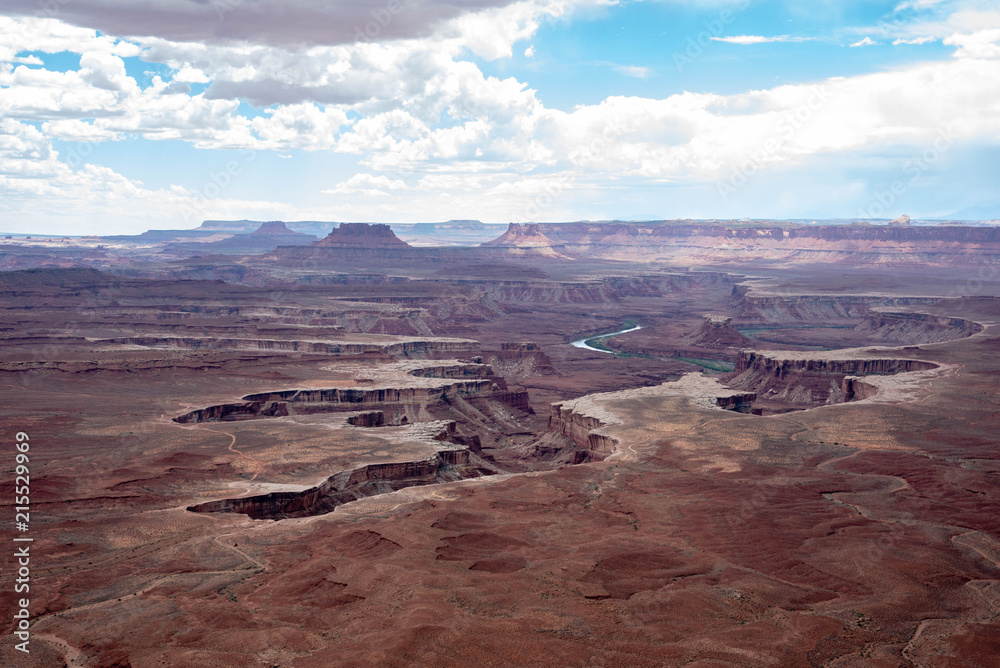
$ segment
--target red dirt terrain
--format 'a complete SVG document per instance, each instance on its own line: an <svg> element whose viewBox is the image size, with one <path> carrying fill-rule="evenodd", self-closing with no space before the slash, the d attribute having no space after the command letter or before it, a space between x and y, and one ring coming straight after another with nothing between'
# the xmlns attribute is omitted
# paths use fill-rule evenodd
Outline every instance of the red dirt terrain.
<svg viewBox="0 0 1000 668"><path fill-rule="evenodd" d="M941 265L918 270L814 264L807 272L750 262L690 272L656 260L575 256L559 248L570 234L626 238L633 228L561 230L542 225L527 234L545 234L562 258L513 247L412 249L382 228L351 227L316 244L256 257L123 263L117 268L33 269L0 273L0 423L8 448L0 492L8 522L14 517L14 434L31 434L31 656L0 644L0 664L12 666L996 666L1000 650L1000 300L987 240L951 251L976 258L975 269ZM613 354L571 346L572 341L621 330L627 321L642 328L608 340ZM13 549L2 556L2 610L15 611ZM381 248L355 243L359 238L382 238ZM822 242L848 243L860 232Z"/></svg>

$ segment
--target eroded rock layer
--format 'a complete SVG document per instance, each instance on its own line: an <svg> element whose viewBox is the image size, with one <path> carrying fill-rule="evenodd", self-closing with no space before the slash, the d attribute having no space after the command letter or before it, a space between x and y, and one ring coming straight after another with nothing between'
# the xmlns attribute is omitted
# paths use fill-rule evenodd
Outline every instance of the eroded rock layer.
<svg viewBox="0 0 1000 668"><path fill-rule="evenodd" d="M857 376L881 376L936 369L938 365L930 362L901 358L879 358L860 352L851 357L836 358L829 354L784 353L744 351L739 354L734 371L726 383L731 387L753 391L766 405L783 404L802 407L838 403L874 396L877 392L875 386L861 382Z"/></svg>
<svg viewBox="0 0 1000 668"><path fill-rule="evenodd" d="M320 485L300 492L279 492L256 496L227 499L190 506L186 510L199 513L238 513L247 515L252 519L281 519L312 516L332 512L339 506L362 498L384 494L409 487L454 481L494 474L496 470L465 449L441 450L432 457L423 460L369 465L335 474Z"/></svg>

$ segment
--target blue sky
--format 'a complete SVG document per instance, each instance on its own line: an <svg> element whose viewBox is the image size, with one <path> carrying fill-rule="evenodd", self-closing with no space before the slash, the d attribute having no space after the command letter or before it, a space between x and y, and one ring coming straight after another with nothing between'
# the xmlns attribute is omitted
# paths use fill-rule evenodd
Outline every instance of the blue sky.
<svg viewBox="0 0 1000 668"><path fill-rule="evenodd" d="M56 234L140 232L149 228L190 228L209 218L414 222L473 217L487 222L675 218L855 218L934 217L969 210L1000 219L1000 198L994 183L1000 159L1000 9L987 0L915 0L891 2L743 0L613 2L608 0L381 0L321 7L304 0L152 0L139 6L120 0L10 1L0 12L0 230Z"/></svg>

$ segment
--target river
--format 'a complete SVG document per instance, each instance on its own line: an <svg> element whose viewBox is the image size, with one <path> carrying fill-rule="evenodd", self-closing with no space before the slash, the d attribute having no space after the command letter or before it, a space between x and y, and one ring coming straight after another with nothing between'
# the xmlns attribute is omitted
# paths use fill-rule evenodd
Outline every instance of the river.
<svg viewBox="0 0 1000 668"><path fill-rule="evenodd" d="M608 354L615 354L615 353L590 346L586 342L591 340L614 336L641 329L641 326L637 325L636 326L618 331L607 333L591 335L576 341L573 341L571 345L575 347Z"/></svg>

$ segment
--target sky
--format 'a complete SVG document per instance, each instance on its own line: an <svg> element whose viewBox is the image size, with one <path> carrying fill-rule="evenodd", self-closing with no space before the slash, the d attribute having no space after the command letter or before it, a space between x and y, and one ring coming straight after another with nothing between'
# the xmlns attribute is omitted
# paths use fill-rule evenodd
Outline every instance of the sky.
<svg viewBox="0 0 1000 668"><path fill-rule="evenodd" d="M0 0L0 232L72 235L194 228L206 219L428 222L473 218L489 223L580 220L731 219L891 219L898 216L1000 218L1000 3L988 0L347 0Z"/></svg>

